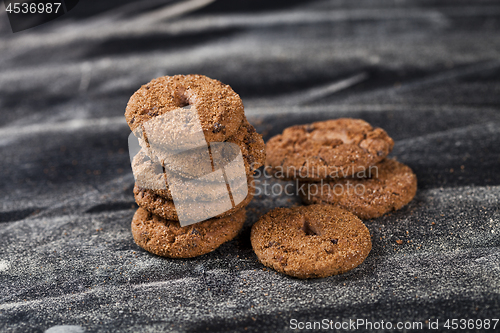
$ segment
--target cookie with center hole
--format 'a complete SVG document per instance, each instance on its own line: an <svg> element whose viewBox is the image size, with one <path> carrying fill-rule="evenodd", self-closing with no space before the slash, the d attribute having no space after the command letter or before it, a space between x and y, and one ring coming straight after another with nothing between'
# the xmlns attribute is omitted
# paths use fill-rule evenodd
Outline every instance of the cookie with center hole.
<svg viewBox="0 0 500 333"><path fill-rule="evenodd" d="M167 149L175 150L196 148L200 143L200 138L196 134L200 126L204 136L207 142L215 141L222 142L236 134L244 118L244 109L240 96L228 85L203 75L192 74L186 75L165 76L157 78L144 85L132 95L126 107L125 116L127 123L132 131L142 127L142 134L147 134L143 138L148 142L148 136L147 124L151 125L150 134L154 132L158 136L157 140ZM173 112L177 113L173 118L168 115ZM160 125L161 129L154 129L155 125ZM194 114L188 111L195 110Z"/></svg>
<svg viewBox="0 0 500 333"><path fill-rule="evenodd" d="M288 208L276 208L264 215L252 226L251 235L251 243L254 250L261 263L282 273L302 279L324 277L344 273L353 269L362 263L368 255L372 246L370 233L367 228L359 218L346 210L328 205L311 205Z"/></svg>
<svg viewBox="0 0 500 333"><path fill-rule="evenodd" d="M266 171L278 178L289 179L298 179L315 181L328 178L346 178L366 169L384 159L392 150L394 142L382 128L374 128L368 123L360 119L343 118L318 122L310 124L293 126L285 129L282 134L273 137L266 143Z"/></svg>
<svg viewBox="0 0 500 333"><path fill-rule="evenodd" d="M160 256L175 258L189 258L202 255L210 252L214 250L224 243L233 239L243 227L246 216L246 212L244 208L227 217L219 218L214 218L198 223L183 227L181 227L178 221L166 220L143 209L139 208L134 215L131 226L133 237L136 244L147 251Z"/></svg>

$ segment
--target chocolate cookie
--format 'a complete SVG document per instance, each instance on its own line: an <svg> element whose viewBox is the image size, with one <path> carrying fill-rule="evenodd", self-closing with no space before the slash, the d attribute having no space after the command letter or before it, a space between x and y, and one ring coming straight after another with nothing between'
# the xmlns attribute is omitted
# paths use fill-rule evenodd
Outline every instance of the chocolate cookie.
<svg viewBox="0 0 500 333"><path fill-rule="evenodd" d="M378 217L388 212L400 209L411 201L415 195L417 190L417 177L409 167L392 159L386 159L376 165L369 168L365 178L359 179L342 179L323 181L319 183L303 183L299 182L298 192L304 201L309 204L330 204L338 206L348 210L363 219L369 219Z"/></svg>
<svg viewBox="0 0 500 333"><path fill-rule="evenodd" d="M167 199L155 193L151 190L146 189L142 189L135 185L133 190L136 203L141 207L146 210L165 219L178 221L179 218L173 201ZM193 219L197 219L200 212L220 211L221 207L225 207L224 203L215 199L214 201L187 201L183 203L184 209L187 213L186 218ZM232 208L214 217L224 217L232 214L242 208L247 206L252 199L255 191L252 178L249 178L248 193L244 200L243 200Z"/></svg>
<svg viewBox="0 0 500 333"><path fill-rule="evenodd" d="M210 144L211 149L208 151L206 146L204 147L193 149L173 155L163 161L165 168L183 177L190 178L197 178L212 170L211 161L213 161L216 170L224 167L233 160L239 153L238 146L242 155L246 174L251 174L265 162L265 145L261 135L256 132L255 129L245 118L241 126L236 134L224 142L232 144L230 145L223 145L215 142ZM208 154L211 154L211 159L208 158ZM226 170L226 172L231 172L231 170Z"/></svg>
<svg viewBox="0 0 500 333"><path fill-rule="evenodd" d="M169 172L167 178L167 174L159 163L153 161L141 150L134 158L132 164L132 168L136 182L136 186L140 189L147 189L160 196L169 200L174 200L170 188L182 188L182 191L177 191L176 198L185 201L212 201L221 197L227 193L227 186L224 178L219 175L219 179L214 178L210 181L186 179ZM233 180L232 187L237 192L250 181L245 175L244 179L237 178L237 175L232 175L230 169L226 176Z"/></svg>
<svg viewBox="0 0 500 333"><path fill-rule="evenodd" d="M169 195L171 196L168 186L166 175L161 164L150 159L145 153L143 148L134 156L131 164L134 177L136 184L141 188L146 188L161 191L162 194Z"/></svg>
<svg viewBox="0 0 500 333"><path fill-rule="evenodd" d="M252 173L261 166L264 165L266 158L265 144L262 137L249 122L248 122L246 118L243 121L241 126L235 135L228 139L227 142L238 144L241 150L245 163L245 167L248 174Z"/></svg>
<svg viewBox="0 0 500 333"><path fill-rule="evenodd" d="M188 140L184 142L178 139L184 137L192 130L195 134L197 130L195 125L200 123L204 135L207 142L216 141L222 142L235 135L242 122L244 115L243 104L238 94L233 91L231 87L220 82L202 75L176 75L174 76L166 76L155 79L144 85L131 97L127 105L125 115L128 124L132 131L144 124L149 123L154 118L163 116L170 112L179 113L175 118L169 118L161 124L162 129L158 131L162 137L163 142L167 143L174 151L179 143L182 149L194 148L200 143L196 135L194 144ZM189 113L187 118L183 117L184 113L182 109L188 106L194 108L199 119L193 119Z"/></svg>
<svg viewBox="0 0 500 333"><path fill-rule="evenodd" d="M371 239L369 231L359 218L345 210L328 205L312 205L288 208L276 208L260 218L253 226L251 232L251 242L256 255L263 264L285 274L304 279L311 278L325 277L346 272L360 265L368 255L371 249Z"/></svg>
<svg viewBox="0 0 500 333"><path fill-rule="evenodd" d="M195 182L189 182L190 179L183 179L180 177L173 176L168 179L171 185L175 182L174 186L184 186L185 190L177 194L177 198L184 201L212 201L222 197L227 191L227 187L225 182L205 182L201 181ZM159 190L151 189L152 192L168 200L173 200L173 196L167 185L167 188L163 190ZM243 186L247 186L247 177L245 182L238 184L234 191L243 191ZM141 189L144 187L137 186Z"/></svg>
<svg viewBox="0 0 500 333"><path fill-rule="evenodd" d="M205 254L214 250L224 243L234 238L241 229L245 221L246 213L244 208L227 217L219 218L214 218L198 223L183 227L176 221L166 220L143 209L139 208L134 215L131 226L134 239L137 245L149 252L162 256L173 258L189 258Z"/></svg>
<svg viewBox="0 0 500 333"><path fill-rule="evenodd" d="M267 157L266 159L267 171L272 173L275 177L287 179L319 180L327 178L342 178L357 173L382 160L392 150L394 142L383 129L373 127L365 121L357 119L341 118L343 119L330 120L304 125L293 126L285 129L283 133L272 138L266 144Z"/></svg>

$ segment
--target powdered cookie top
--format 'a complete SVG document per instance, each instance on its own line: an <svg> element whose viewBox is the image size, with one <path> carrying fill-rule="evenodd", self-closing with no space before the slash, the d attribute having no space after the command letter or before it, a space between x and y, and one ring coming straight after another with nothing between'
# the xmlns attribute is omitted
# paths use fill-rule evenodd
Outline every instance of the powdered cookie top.
<svg viewBox="0 0 500 333"><path fill-rule="evenodd" d="M392 150L394 142L383 129L373 127L365 121L357 119L341 118L343 119L330 120L304 125L293 126L285 129L283 133L272 138L266 144L267 157L266 164L275 177L289 179L319 180L326 178L343 178L359 172L380 161Z"/></svg>
<svg viewBox="0 0 500 333"><path fill-rule="evenodd" d="M242 122L244 114L243 105L239 95L232 90L230 86L202 75L177 75L161 77L153 80L136 91L130 99L126 108L125 117L130 128L134 130L141 124L150 123L153 118L165 115L173 110L180 115L174 119L167 118L165 122L159 124L164 128L164 133L160 131L162 136L161 140L170 148L175 150L178 139L184 137L191 131L196 132L197 119L192 119L191 115L185 119L180 108L191 106L196 110L206 141L223 141L235 134ZM197 143L195 139L190 138L183 142L182 149L195 147ZM194 140L194 146L190 147L190 140Z"/></svg>
<svg viewBox="0 0 500 333"><path fill-rule="evenodd" d="M252 246L260 261L265 265L285 274L301 278L313 278L329 276L346 272L361 264L368 255L371 249L371 239L369 231L360 219L345 210L328 205L313 205L288 208L276 208L259 219L253 226L251 232L251 240Z"/></svg>
<svg viewBox="0 0 500 333"><path fill-rule="evenodd" d="M417 177L408 166L391 159L385 159L385 160L370 168L365 179L340 179L327 181L323 181L319 183L301 183L299 187L299 194L306 203L313 204L323 203L335 205L346 209L363 219L369 219L378 217L388 212L400 209L411 201L415 195L417 190Z"/></svg>

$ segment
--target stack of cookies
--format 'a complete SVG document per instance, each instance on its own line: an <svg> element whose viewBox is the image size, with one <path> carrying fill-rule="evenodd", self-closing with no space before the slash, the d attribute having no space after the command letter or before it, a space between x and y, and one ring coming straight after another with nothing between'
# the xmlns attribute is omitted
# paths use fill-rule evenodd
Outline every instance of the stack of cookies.
<svg viewBox="0 0 500 333"><path fill-rule="evenodd" d="M272 138L266 144L267 155L266 170L278 178L295 180L298 193L306 204L329 204L346 209L362 219L376 218L388 212L400 209L412 200L417 190L417 177L408 166L386 157L393 149L394 142L383 129L373 127L363 120L343 118L289 127L283 133Z"/></svg>
<svg viewBox="0 0 500 333"><path fill-rule="evenodd" d="M175 258L188 258L208 253L236 236L245 222L245 208L253 198L254 190L252 174L265 162L265 146L262 138L247 121L240 97L228 85L201 75L177 75L157 78L140 88L129 100L125 114L127 122L138 142L137 151L133 153L132 164L135 179L134 196L139 207L132 220L132 232L136 243L146 250L158 255Z"/></svg>

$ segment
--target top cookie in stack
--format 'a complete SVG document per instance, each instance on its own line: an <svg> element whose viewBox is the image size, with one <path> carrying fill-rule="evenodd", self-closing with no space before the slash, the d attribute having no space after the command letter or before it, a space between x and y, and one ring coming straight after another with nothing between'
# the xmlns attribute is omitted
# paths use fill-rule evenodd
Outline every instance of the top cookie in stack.
<svg viewBox="0 0 500 333"><path fill-rule="evenodd" d="M164 221L164 224L181 223L174 229L170 227L164 230L182 230L183 221L205 221L205 217L215 220L231 216L242 216L241 211L253 199L254 189L252 185L254 171L265 162L265 146L262 138L246 119L240 97L227 85L202 75L176 75L161 77L153 80L136 91L127 104L125 117L129 126L139 141L140 151L133 157L132 164L135 180L134 194L137 204L141 207L133 223L134 238L139 245L151 252L168 256L176 251L155 250L147 246L138 230L149 230L144 223ZM207 237L214 233L204 232L202 237ZM166 235L156 238L167 239ZM211 239L204 240L213 243ZM229 239L221 237L225 241Z"/></svg>
<svg viewBox="0 0 500 333"><path fill-rule="evenodd" d="M157 78L144 85L131 96L126 108L125 117L129 126L133 132L139 126L156 117L190 105L196 107L203 131L207 142L223 142L237 133L245 116L242 101L238 94L234 92L230 86L202 75L176 75ZM184 129L175 127L176 123L165 123L164 134L174 138Z"/></svg>
<svg viewBox="0 0 500 333"><path fill-rule="evenodd" d="M297 180L297 192L307 204L326 203L342 207L365 219L375 218L393 210L399 209L411 201L415 194L417 185L416 177L409 167L385 157L393 150L394 142L383 129L373 127L365 121L358 119L341 118L290 127L268 141L266 147L268 153L266 161L266 171L271 173L277 178Z"/></svg>

